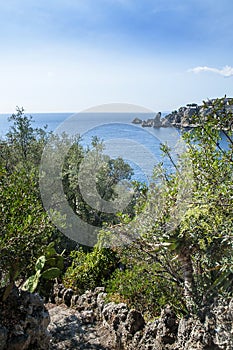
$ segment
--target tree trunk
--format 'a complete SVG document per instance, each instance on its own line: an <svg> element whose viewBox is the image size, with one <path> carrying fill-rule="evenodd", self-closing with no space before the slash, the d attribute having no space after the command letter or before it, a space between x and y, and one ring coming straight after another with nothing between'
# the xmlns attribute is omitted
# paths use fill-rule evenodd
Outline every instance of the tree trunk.
<svg viewBox="0 0 233 350"><path fill-rule="evenodd" d="M184 295L186 302L187 307L189 311L191 311L195 303L194 302L194 287L193 272L193 268L192 263L190 250L187 248L183 248L179 253L178 258L181 264L182 272L183 272L184 284Z"/></svg>

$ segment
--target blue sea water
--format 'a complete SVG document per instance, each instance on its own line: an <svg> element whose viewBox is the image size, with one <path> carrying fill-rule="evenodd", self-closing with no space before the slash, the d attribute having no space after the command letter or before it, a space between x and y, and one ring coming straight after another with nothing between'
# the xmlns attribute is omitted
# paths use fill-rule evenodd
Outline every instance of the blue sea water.
<svg viewBox="0 0 233 350"><path fill-rule="evenodd" d="M160 148L161 143L167 143L172 150L174 160L182 150L182 144L180 144L180 131L175 128L143 128L139 125L131 124L132 120L136 117L143 119L153 118L154 116L150 114L130 113L81 113L77 114L65 113L32 113L33 121L33 126L42 128L47 124L47 130L57 133L67 132L69 134L80 134L82 138L81 144L85 147L90 147L92 139L95 136L104 141L105 153L114 158L120 156L130 163L134 171L133 179L146 183L150 182L154 166L160 162L163 162L165 167L172 172L173 167L170 161L162 156ZM0 138L4 138L10 126L8 119L9 115L3 113L0 117Z"/></svg>
<svg viewBox="0 0 233 350"><path fill-rule="evenodd" d="M33 119L33 123L32 126L42 128L47 125L47 130L50 131L54 131L59 125L61 123L70 116L73 114L71 113L31 113L27 115L31 115ZM8 121L9 116L10 118L10 114L0 114L0 138L6 137L5 136L8 131L11 124Z"/></svg>

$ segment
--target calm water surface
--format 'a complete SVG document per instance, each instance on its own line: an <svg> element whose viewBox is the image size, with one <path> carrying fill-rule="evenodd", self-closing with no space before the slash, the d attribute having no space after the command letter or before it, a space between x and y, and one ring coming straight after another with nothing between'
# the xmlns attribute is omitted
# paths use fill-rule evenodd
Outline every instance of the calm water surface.
<svg viewBox="0 0 233 350"><path fill-rule="evenodd" d="M180 131L174 128L143 128L139 125L130 124L135 117L143 119L153 118L155 116L150 114L118 113L80 113L75 115L70 113L32 113L33 121L33 127L43 127L47 124L47 130L59 133L65 131L70 134L79 134L83 137L81 143L86 147L90 146L94 135L105 142L105 152L113 157L121 156L133 166L134 174L133 179L140 181L146 182L150 181L154 166L160 162L163 162L166 168L172 172L172 165L168 159L162 157L160 149L160 144L166 142L171 147L174 159L176 159L177 155L181 150L180 139ZM4 138L10 126L8 119L9 115L3 113L0 117L0 137ZM224 138L222 142L223 147L227 146Z"/></svg>

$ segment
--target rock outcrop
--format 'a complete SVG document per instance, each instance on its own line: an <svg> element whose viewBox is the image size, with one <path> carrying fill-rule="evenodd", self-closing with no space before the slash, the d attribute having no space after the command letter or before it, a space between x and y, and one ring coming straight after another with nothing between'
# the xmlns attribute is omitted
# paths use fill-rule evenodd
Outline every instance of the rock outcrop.
<svg viewBox="0 0 233 350"><path fill-rule="evenodd" d="M123 350L163 350L167 349L174 350L229 350L233 349L233 300L215 302L212 306L199 311L199 315L186 317L179 319L174 312L171 307L167 306L161 313L160 317L152 322L146 323L141 313L136 310L128 308L126 304L105 303L105 299L106 295L103 288L97 288L94 292L88 291L82 296L72 296L70 302L73 308L69 308L63 304L55 307L50 310L50 314L51 322L49 326L49 330L52 337L51 349L82 349ZM59 301L64 303L65 288L61 286L56 289L60 294Z"/></svg>
<svg viewBox="0 0 233 350"><path fill-rule="evenodd" d="M194 103L188 104L179 108L178 110L173 111L165 116L164 118L161 118L161 112L157 113L154 119L140 120L142 119L136 118L133 121L133 123L142 125L142 127L153 127L157 128L164 127L189 128L195 128L198 124L194 117L197 115L199 115L205 118L210 113L213 111L213 103L215 99L205 102L205 106L200 106ZM231 103L232 98L225 98L225 109L233 113L233 106Z"/></svg>
<svg viewBox="0 0 233 350"><path fill-rule="evenodd" d="M201 112L201 107L195 104L189 104L191 105L187 105L187 107L180 107L178 111L174 111L171 113L165 116L165 120L169 121L172 127L173 126L180 128L195 127L195 122L194 124L193 117L196 115Z"/></svg>
<svg viewBox="0 0 233 350"><path fill-rule="evenodd" d="M14 288L5 303L1 302L0 327L0 350L24 350L28 349L45 350L61 350L65 349L94 350L163 350L167 349L174 350L233 350L233 299L215 301L213 305L199 310L197 315L178 318L170 305L163 309L159 318L147 323L141 313L134 309L129 309L126 304L106 303L104 288L97 288L93 291L87 291L82 295L76 295L72 289L67 289L62 285L56 285L53 297L58 304L47 303L45 308L42 300L38 294L33 294Z"/></svg>
<svg viewBox="0 0 233 350"><path fill-rule="evenodd" d="M141 125L143 126L141 127L153 127L158 128L162 126L161 116L161 112L158 112L155 117L156 118L153 118L142 121Z"/></svg>
<svg viewBox="0 0 233 350"><path fill-rule="evenodd" d="M53 307L49 309L51 321L49 325L48 329L51 335L52 339L49 349L54 350L71 349L88 350L97 349L110 350L113 348L103 345L105 342L105 333L101 330L101 326L93 316L93 312L86 311L80 312L73 308L70 308L63 304L63 305Z"/></svg>
<svg viewBox="0 0 233 350"><path fill-rule="evenodd" d="M137 117L131 122L134 124L142 124L143 121L141 121L143 120Z"/></svg>
<svg viewBox="0 0 233 350"><path fill-rule="evenodd" d="M163 118L161 118L161 112L157 113L154 119L151 118L146 120L142 120L138 118L135 118L132 122L132 123L137 124L141 124L142 127L152 127L156 128L165 127L176 127L180 128L195 127L195 125L193 122L193 117L200 109L200 107L197 107L192 105L188 107L181 107L178 111L174 111Z"/></svg>
<svg viewBox="0 0 233 350"><path fill-rule="evenodd" d="M28 349L47 350L50 342L50 336L47 330L49 322L49 314L44 306L44 302L38 294L32 294L28 292L22 291L15 287L14 287L6 301L0 303L0 350L21 350Z"/></svg>

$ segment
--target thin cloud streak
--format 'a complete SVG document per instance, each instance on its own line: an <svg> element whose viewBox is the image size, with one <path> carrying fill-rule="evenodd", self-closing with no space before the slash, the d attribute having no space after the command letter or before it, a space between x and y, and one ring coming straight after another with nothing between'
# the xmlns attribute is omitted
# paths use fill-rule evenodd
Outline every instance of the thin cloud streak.
<svg viewBox="0 0 233 350"><path fill-rule="evenodd" d="M222 68L223 69L214 68L206 66L200 66L190 69L189 72L192 72L197 74L199 73L206 72L210 72L215 73L221 75L225 77L232 77L233 75L233 67L227 65Z"/></svg>

